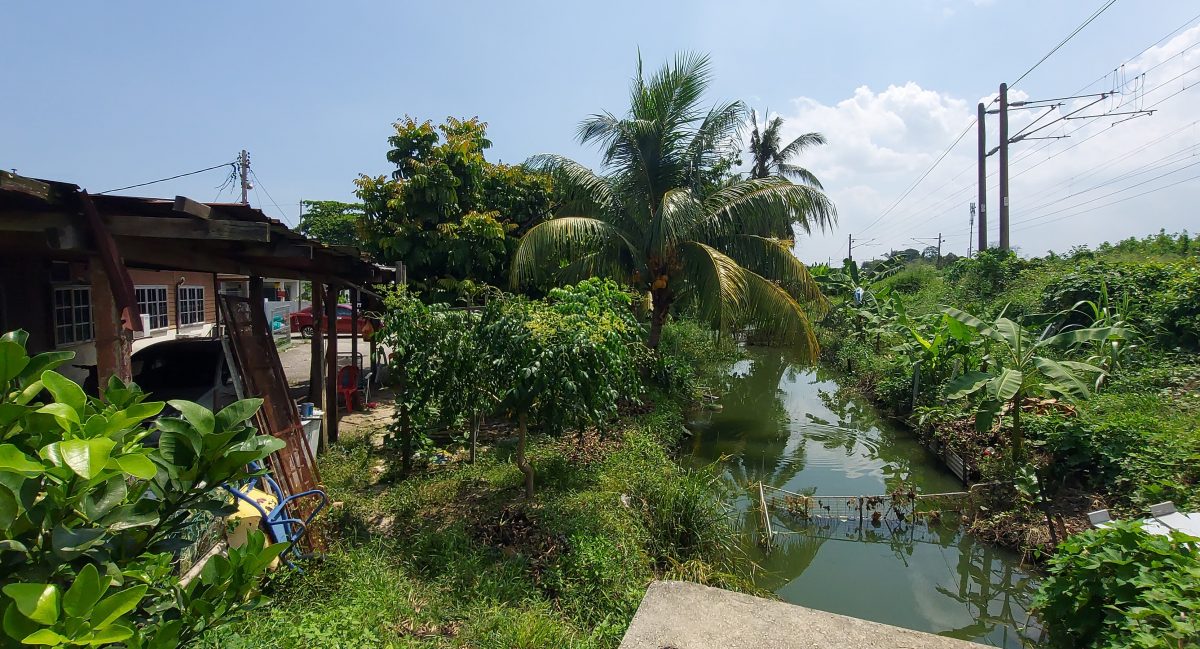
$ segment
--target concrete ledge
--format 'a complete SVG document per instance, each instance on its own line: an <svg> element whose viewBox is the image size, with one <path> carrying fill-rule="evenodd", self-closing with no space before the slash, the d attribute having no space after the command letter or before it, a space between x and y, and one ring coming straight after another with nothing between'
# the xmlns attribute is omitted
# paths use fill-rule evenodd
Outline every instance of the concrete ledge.
<svg viewBox="0 0 1200 649"><path fill-rule="evenodd" d="M979 649L984 645L934 635L685 582L661 581L651 584L621 644L620 649Z"/></svg>

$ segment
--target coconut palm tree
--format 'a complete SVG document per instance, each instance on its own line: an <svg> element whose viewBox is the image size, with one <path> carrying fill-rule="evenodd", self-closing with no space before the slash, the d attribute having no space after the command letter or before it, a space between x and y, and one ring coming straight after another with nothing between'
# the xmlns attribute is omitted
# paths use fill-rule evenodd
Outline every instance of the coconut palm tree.
<svg viewBox="0 0 1200 649"><path fill-rule="evenodd" d="M737 324L772 333L777 341L793 345L808 359L816 358L817 346L809 318L811 309L823 309L826 302L806 268L792 253L794 224L807 233L835 222L835 207L819 189L778 177L733 180L715 187L704 174L733 150L745 112L741 102L720 103L705 110L700 101L711 77L708 57L684 54L647 77L639 60L628 112L622 117L606 112L587 117L579 127L578 140L603 148L603 174L557 154L536 156L528 164L552 173L564 197L558 215L530 229L522 238L514 257L512 275L514 286L551 277L567 283L595 275L608 276L650 293L652 308L648 345L655 348L673 305L689 305L697 316L724 331Z"/></svg>
<svg viewBox="0 0 1200 649"><path fill-rule="evenodd" d="M800 135L785 146L781 147L783 120L778 116L771 118L760 127L757 114L753 109L750 113L751 131L749 149L752 160L750 174L751 178L766 178L774 175L790 178L819 189L823 186L812 172L790 162L806 150L826 143L824 136L816 132L811 132Z"/></svg>

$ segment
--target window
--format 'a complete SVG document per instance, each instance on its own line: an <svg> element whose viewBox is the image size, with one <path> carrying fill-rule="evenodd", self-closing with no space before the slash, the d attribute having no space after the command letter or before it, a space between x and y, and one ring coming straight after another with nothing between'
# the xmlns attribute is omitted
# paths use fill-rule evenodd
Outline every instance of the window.
<svg viewBox="0 0 1200 649"><path fill-rule="evenodd" d="M56 344L60 346L90 341L94 338L93 330L91 300L91 289L87 286L61 286L53 288L54 298L54 319Z"/></svg>
<svg viewBox="0 0 1200 649"><path fill-rule="evenodd" d="M168 327L167 300L167 286L139 286L135 289L139 310L142 314L148 316L150 329L160 329Z"/></svg>
<svg viewBox="0 0 1200 649"><path fill-rule="evenodd" d="M347 318L351 317L352 313L350 308L338 306L336 310L337 317L341 318L343 317Z"/></svg>
<svg viewBox="0 0 1200 649"><path fill-rule="evenodd" d="M182 286L177 289L177 318L179 326L185 326L204 322L204 288L199 286Z"/></svg>

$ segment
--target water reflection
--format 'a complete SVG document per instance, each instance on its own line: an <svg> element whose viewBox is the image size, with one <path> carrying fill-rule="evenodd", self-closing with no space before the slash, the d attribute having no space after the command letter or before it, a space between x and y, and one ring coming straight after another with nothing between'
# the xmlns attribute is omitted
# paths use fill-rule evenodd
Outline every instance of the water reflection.
<svg viewBox="0 0 1200 649"><path fill-rule="evenodd" d="M760 585L775 591L784 600L806 606L1003 647L1019 647L1038 635L1027 609L1035 583L1011 553L979 543L962 531L955 515L938 522L844 521L829 519L798 520L784 512L773 512L772 525L778 531L772 553L763 553L754 542L761 525L755 496L742 495L733 502L747 536L747 551L764 570L758 577ZM924 494L962 490L958 481L906 432L884 421L870 406L837 387L830 376L793 365L773 350L757 349L732 368L723 386L722 411L703 415L691 425L695 432L686 461L696 464L719 462L726 478L742 489L760 481L769 486L828 499L889 493L899 485L911 485Z"/></svg>

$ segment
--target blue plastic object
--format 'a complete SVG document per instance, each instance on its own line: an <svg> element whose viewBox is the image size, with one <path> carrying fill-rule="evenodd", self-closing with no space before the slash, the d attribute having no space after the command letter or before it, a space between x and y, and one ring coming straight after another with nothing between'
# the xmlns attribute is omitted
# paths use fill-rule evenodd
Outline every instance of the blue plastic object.
<svg viewBox="0 0 1200 649"><path fill-rule="evenodd" d="M287 542L289 546L281 555L289 566L296 567L294 563L288 558L289 554L298 559L304 559L310 555L300 555L296 549L296 544L304 535L310 522L328 503L328 498L323 490L314 489L287 496L268 472L248 482L240 489L226 484L222 486L238 499L249 504L259 511L267 533L273 543ZM250 489L255 480L262 480L270 491L277 498L278 504L269 512L255 499L241 489ZM288 511L288 506L295 501L307 497L317 497L320 502L306 518L302 520L291 515ZM249 465L252 470L257 472L264 469L260 462L254 462Z"/></svg>

